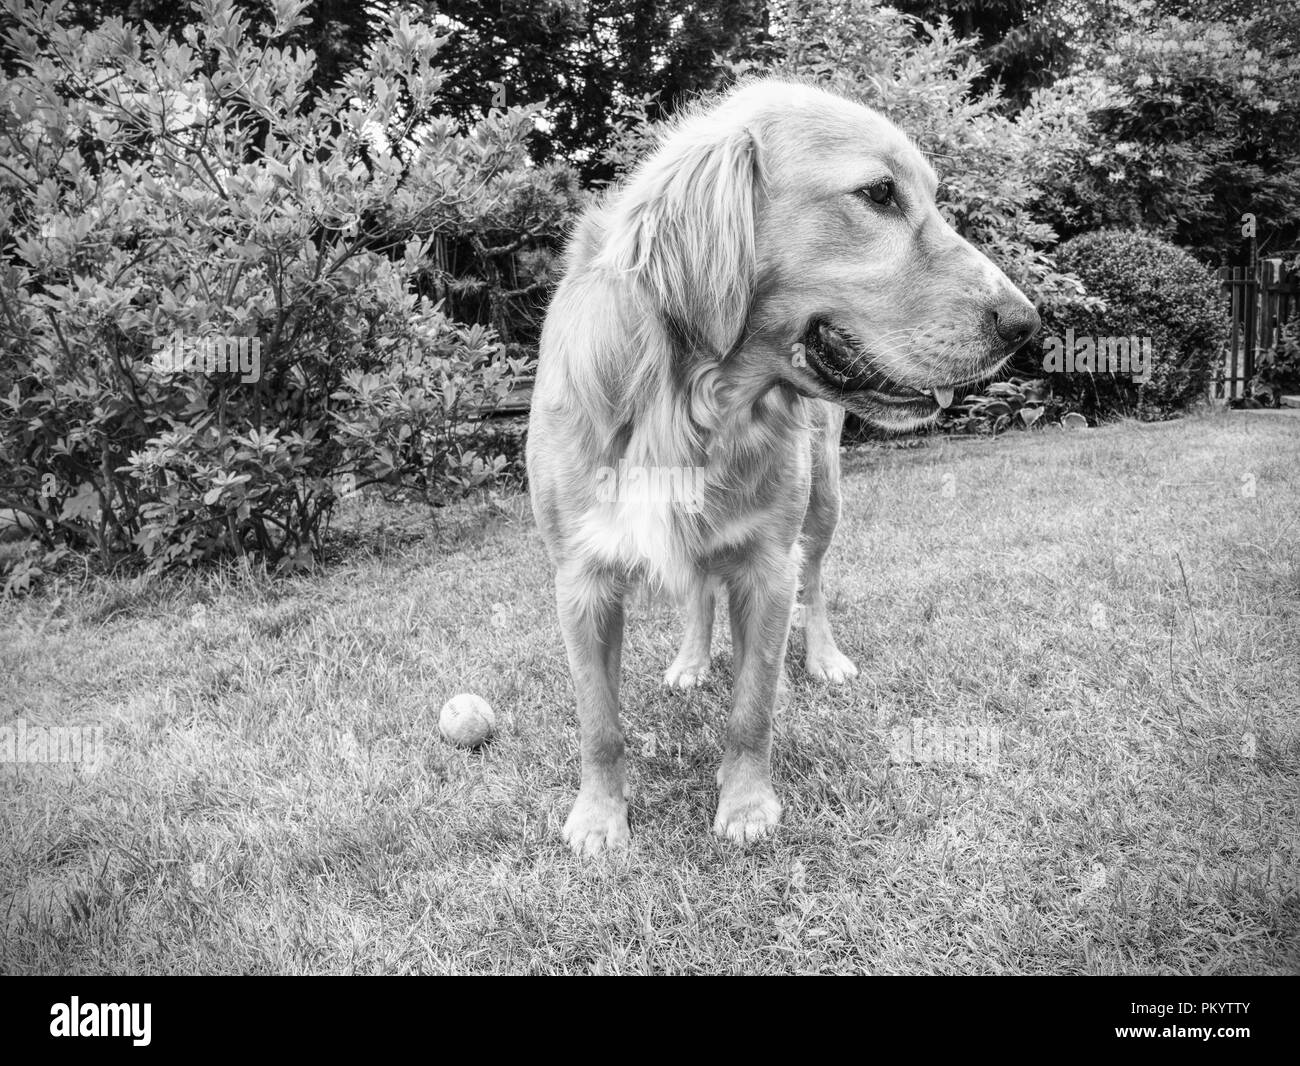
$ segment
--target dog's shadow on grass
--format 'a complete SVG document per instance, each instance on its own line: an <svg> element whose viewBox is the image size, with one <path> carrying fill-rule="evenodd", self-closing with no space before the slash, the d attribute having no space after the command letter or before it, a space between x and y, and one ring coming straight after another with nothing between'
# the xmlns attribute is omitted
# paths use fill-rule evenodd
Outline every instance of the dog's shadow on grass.
<svg viewBox="0 0 1300 1066"><path fill-rule="evenodd" d="M632 676L625 671L621 707L634 793L629 812L633 832L672 836L694 833L710 834L717 801L716 771L722 758L733 693L733 657L729 646L714 651L709 673L700 684L684 690L662 684L662 669L642 669ZM788 810L822 804L841 806L835 782L855 778L861 783L864 754L880 765L884 749L870 738L874 684L863 674L847 685L829 686L806 673L803 666L803 641L793 637L774 719L772 776Z"/></svg>

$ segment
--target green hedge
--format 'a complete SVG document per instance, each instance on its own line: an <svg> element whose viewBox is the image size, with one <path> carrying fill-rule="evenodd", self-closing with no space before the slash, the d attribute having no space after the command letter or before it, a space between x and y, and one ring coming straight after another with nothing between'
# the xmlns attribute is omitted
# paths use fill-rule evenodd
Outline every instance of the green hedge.
<svg viewBox="0 0 1300 1066"><path fill-rule="evenodd" d="M1082 234L1062 244L1056 252L1058 268L1081 278L1089 294L1103 299L1106 305L1098 310L1075 307L1056 312L1049 309L1034 349L1055 393L1094 417L1125 413L1151 419L1171 418L1206 395L1213 368L1228 334L1228 314L1215 275L1183 249L1143 232L1104 230ZM1150 340L1149 374L1142 374L1144 360L1132 357L1127 372L1097 366L1069 371L1049 358L1070 346L1079 357L1085 337L1094 340L1094 361L1098 350L1109 352L1108 338L1137 338L1143 351Z"/></svg>

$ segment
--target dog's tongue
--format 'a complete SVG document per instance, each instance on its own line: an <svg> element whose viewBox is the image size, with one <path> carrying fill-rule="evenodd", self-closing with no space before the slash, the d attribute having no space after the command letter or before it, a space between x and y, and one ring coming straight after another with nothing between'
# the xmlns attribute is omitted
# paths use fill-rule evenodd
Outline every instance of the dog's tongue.
<svg viewBox="0 0 1300 1066"><path fill-rule="evenodd" d="M954 390L950 388L933 388L933 397L942 409L947 409L952 403L954 396Z"/></svg>

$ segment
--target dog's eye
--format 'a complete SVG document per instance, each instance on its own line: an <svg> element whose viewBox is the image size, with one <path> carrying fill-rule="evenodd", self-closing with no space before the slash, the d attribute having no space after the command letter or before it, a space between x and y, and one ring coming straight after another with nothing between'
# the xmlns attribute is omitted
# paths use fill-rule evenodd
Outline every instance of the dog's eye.
<svg viewBox="0 0 1300 1066"><path fill-rule="evenodd" d="M892 179L882 179L860 189L859 193L878 205L887 206L896 203L895 192L895 185Z"/></svg>

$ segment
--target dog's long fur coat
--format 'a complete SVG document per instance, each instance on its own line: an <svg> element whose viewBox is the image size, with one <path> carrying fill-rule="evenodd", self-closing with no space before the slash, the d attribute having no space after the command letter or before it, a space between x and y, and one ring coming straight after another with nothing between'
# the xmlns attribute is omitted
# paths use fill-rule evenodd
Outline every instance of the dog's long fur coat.
<svg viewBox="0 0 1300 1066"><path fill-rule="evenodd" d="M821 567L839 515L838 441L845 407L888 429L908 429L934 418L956 390L989 376L1038 326L1032 305L992 263L950 228L935 205L936 179L928 163L899 129L869 108L802 83L760 79L689 112L624 184L585 214L573 234L543 331L528 442L528 468L535 515L557 571L557 605L576 693L581 733L582 783L563 835L575 850L591 854L627 843L627 778L617 700L625 597L633 581L647 579L671 591L686 607L685 637L664 681L679 688L695 684L709 671L715 588L726 587L732 632L734 687L714 830L742 842L765 833L777 824L782 809L770 778L771 723L797 591L802 587L806 605L806 668L813 677L834 684L850 681L857 670L834 642L822 592Z"/></svg>

